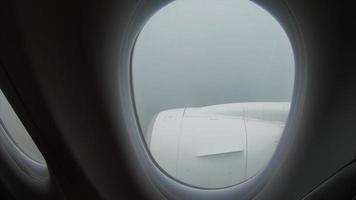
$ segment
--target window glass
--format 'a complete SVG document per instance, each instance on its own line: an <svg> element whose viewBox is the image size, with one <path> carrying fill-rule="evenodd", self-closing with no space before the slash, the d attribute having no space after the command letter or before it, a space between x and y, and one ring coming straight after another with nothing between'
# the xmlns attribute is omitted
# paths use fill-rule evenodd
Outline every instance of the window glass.
<svg viewBox="0 0 356 200"><path fill-rule="evenodd" d="M250 1L244 0L177 0L164 7L148 20L138 38L133 52L132 67L133 90L139 122L150 152L157 163L165 172L176 179L193 186L208 188L218 188L230 186L242 182L255 175L265 167L273 154L281 136L288 116L294 81L294 57L291 44L284 30L272 15L262 8Z"/></svg>
<svg viewBox="0 0 356 200"><path fill-rule="evenodd" d="M5 96L0 89L0 133L5 134L8 139L18 148L25 154L33 160L42 164L45 164L45 160L35 144L18 117Z"/></svg>

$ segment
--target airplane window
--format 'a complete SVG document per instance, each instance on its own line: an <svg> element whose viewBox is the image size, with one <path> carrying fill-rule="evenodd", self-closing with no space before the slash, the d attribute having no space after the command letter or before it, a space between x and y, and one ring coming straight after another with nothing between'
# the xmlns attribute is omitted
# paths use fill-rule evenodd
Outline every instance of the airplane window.
<svg viewBox="0 0 356 200"><path fill-rule="evenodd" d="M136 42L132 57L132 80L136 111L141 129L152 156L157 163L168 175L188 185L205 188L221 188L241 183L263 170L272 156L282 134L288 117L294 82L294 57L291 44L283 28L271 14L251 1L243 0L177 0L164 7L152 16L145 25Z"/></svg>
<svg viewBox="0 0 356 200"><path fill-rule="evenodd" d="M33 160L41 164L46 164L45 160L35 144L18 117L5 96L0 89L0 133L5 135L9 140L12 143L18 148L26 155Z"/></svg>

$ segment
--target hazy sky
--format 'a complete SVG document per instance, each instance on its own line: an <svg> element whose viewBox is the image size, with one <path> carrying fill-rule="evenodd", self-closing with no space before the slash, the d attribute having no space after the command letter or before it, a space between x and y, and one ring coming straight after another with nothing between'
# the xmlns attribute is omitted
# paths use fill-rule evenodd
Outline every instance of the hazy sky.
<svg viewBox="0 0 356 200"><path fill-rule="evenodd" d="M245 0L177 0L158 11L147 23L140 34L135 47L133 57L133 80L134 92L138 114L144 131L154 115L163 110L184 107L202 106L225 103L259 101L290 101L292 94L294 75L294 58L290 42L282 27L268 12L252 2Z"/></svg>

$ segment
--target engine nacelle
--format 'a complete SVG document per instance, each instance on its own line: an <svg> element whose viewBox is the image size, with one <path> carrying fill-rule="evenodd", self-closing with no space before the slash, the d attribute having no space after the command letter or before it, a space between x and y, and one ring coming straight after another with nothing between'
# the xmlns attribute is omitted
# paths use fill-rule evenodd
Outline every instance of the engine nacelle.
<svg viewBox="0 0 356 200"><path fill-rule="evenodd" d="M180 180L191 185L209 188L225 187L231 185L241 182L256 174L265 167L272 155L278 143L286 121L289 111L290 103L241 103L225 104L195 108L184 108L168 110L160 112L152 122L148 134L148 141L151 152L156 161L167 173Z"/></svg>

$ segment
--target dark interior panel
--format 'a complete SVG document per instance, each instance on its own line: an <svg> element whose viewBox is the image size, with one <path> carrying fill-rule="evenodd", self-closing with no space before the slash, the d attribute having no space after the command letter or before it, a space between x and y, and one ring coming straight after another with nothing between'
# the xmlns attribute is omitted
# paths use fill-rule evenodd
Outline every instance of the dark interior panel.
<svg viewBox="0 0 356 200"><path fill-rule="evenodd" d="M125 132L125 115L119 105L123 98L119 94L120 77L118 67L121 60L126 59L131 50L122 46L123 41L134 40L135 36L128 38L126 34L127 27L138 28L131 34L137 34L145 21L154 11L168 2L128 0L124 1L105 0L101 1L33 0L35 1L5 0L0 3L0 81L1 87L46 159L51 173L53 186L60 195L55 196L66 199L149 199L151 194L153 198L176 198L168 191L158 191L140 162L141 157L135 151L135 145L128 142L125 138L129 133ZM302 116L295 135L285 140L283 151L275 172L254 199L292 200L297 199L354 199L356 188L356 164L351 162L355 160L356 150L356 78L356 65L355 14L350 3L331 1L303 0L256 0L255 2L266 8L286 27L291 19L295 25L288 28L287 32L301 36L290 39L298 48L297 54L301 55L299 76L303 86L296 89L295 94L302 100L295 112ZM11 188L0 187L1 199L7 199L10 193L15 194L21 192L20 188L15 186ZM132 20L133 14L142 5L148 13L143 13L142 19ZM286 17L284 9L286 5L291 15ZM0 166L0 175L4 172Z"/></svg>

